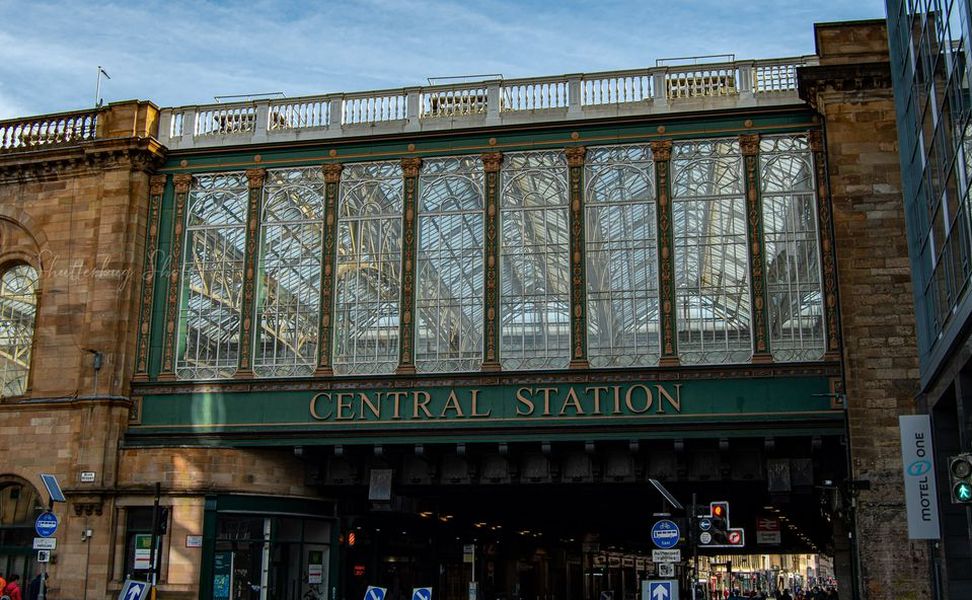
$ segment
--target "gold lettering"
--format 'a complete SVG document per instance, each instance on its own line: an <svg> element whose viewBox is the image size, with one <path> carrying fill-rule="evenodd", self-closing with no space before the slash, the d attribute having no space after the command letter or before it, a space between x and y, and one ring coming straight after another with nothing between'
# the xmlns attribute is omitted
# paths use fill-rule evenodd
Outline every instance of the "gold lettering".
<svg viewBox="0 0 972 600"><path fill-rule="evenodd" d="M613 391L614 407L612 414L622 414L620 403L620 386L612 386Z"/></svg>
<svg viewBox="0 0 972 600"><path fill-rule="evenodd" d="M593 392L594 396L594 405L593 410L591 414L599 415L603 413L601 413L601 397L600 395L603 390L605 392L609 389L606 387L594 386L596 387L589 387L585 388L585 392L589 393Z"/></svg>
<svg viewBox="0 0 972 600"><path fill-rule="evenodd" d="M419 418L419 408L425 413L425 418L433 418L433 417L427 406L431 399L429 393L424 391L413 391L413 419ZM420 396L424 398L423 402L418 400Z"/></svg>
<svg viewBox="0 0 972 600"><path fill-rule="evenodd" d="M328 393L318 393L311 398L310 405L310 413L313 419L318 420L327 420L331 418L333 414L333 410L328 412L326 415L322 416L317 412L317 404L320 399L323 398L330 402L332 396Z"/></svg>
<svg viewBox="0 0 972 600"><path fill-rule="evenodd" d="M681 412L680 403L680 389L683 384L674 384L675 391L675 395L674 399L662 385L655 385L658 392L659 402L657 409L657 413L661 414L665 413L663 399L669 402L676 412Z"/></svg>
<svg viewBox="0 0 972 600"><path fill-rule="evenodd" d="M367 393L359 392L359 404L360 408L359 419L364 420L366 419L365 414L365 405L367 407L377 420L380 420L380 391L377 395L377 405L371 400Z"/></svg>
<svg viewBox="0 0 972 600"><path fill-rule="evenodd" d="M471 398L471 412L470 417L474 418L481 417L487 417L491 416L491 408L485 413L478 413L478 398L479 390L477 389L470 390Z"/></svg>
<svg viewBox="0 0 972 600"><path fill-rule="evenodd" d="M353 408L350 399L353 397L353 393L345 392L337 392L337 404L335 420L350 420L354 418ZM351 414L345 416L344 413L345 410L351 411ZM349 400L345 402L344 399L346 396Z"/></svg>
<svg viewBox="0 0 972 600"><path fill-rule="evenodd" d="M561 410L559 416L565 416L568 406L573 406L576 416L584 415L585 413L582 407L579 399L573 386L568 386L568 393Z"/></svg>
<svg viewBox="0 0 972 600"><path fill-rule="evenodd" d="M653 399L651 391L646 385L637 384L629 387L625 395L625 403L630 412L636 414L642 414L648 411L651 407L653 403ZM638 388L644 390L645 394L645 407L641 410L634 409L633 400L633 391Z"/></svg>
<svg viewBox="0 0 972 600"><path fill-rule="evenodd" d="M463 417L464 415L454 390L450 390L449 396L439 416L441 418L446 418L448 410L454 410L456 413L456 417Z"/></svg>
<svg viewBox="0 0 972 600"><path fill-rule="evenodd" d="M393 411L393 419L400 419L401 398L407 396L407 392L396 391L394 392L388 392L386 397L392 398L394 410Z"/></svg>
<svg viewBox="0 0 972 600"><path fill-rule="evenodd" d="M521 404L527 408L525 412L521 412L521 406L517 405L516 412L516 416L531 416L535 410L535 406L532 400L523 395L523 391L532 396L534 392L531 388L519 388L516 392L516 400Z"/></svg>
<svg viewBox="0 0 972 600"><path fill-rule="evenodd" d="M558 388L546 387L544 388L538 388L536 392L542 392L544 400L544 411L542 416L551 416L550 407L550 392L556 392Z"/></svg>

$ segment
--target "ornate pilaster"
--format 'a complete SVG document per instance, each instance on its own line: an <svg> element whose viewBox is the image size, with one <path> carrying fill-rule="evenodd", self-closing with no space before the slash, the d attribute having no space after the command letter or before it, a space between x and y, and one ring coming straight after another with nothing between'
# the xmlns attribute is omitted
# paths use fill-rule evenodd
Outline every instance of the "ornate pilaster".
<svg viewBox="0 0 972 600"><path fill-rule="evenodd" d="M659 322L661 333L661 349L659 367L673 367L679 365L674 305L675 299L673 236L670 178L669 173L672 144L671 139L651 142L652 154L654 160L657 197L658 263L660 306Z"/></svg>
<svg viewBox="0 0 972 600"><path fill-rule="evenodd" d="M262 203L263 187L266 175L266 169L259 168L246 170L248 182L248 202L244 265L244 276L240 312L240 341L237 377L247 378L253 376L252 364L254 307L255 301L255 283L257 264L257 250L259 246L260 218Z"/></svg>
<svg viewBox="0 0 972 600"><path fill-rule="evenodd" d="M318 359L318 365L314 375L321 376L328 376L333 374L331 359L334 270L336 258L335 243L337 232L337 203L342 164L325 164L323 168L325 184L325 208L322 255L321 284Z"/></svg>
<svg viewBox="0 0 972 600"><path fill-rule="evenodd" d="M818 231L822 263L823 276L826 350L824 358L828 360L838 360L841 356L836 276L836 263L834 251L834 237L831 201L826 170L826 161L823 145L822 130L814 129L807 132L815 170L815 186L817 197L818 223Z"/></svg>
<svg viewBox="0 0 972 600"><path fill-rule="evenodd" d="M758 167L759 135L741 135L739 139L744 165L746 192L747 234L749 246L749 266L753 340L753 348L752 363L768 363L773 361L770 347L767 312L768 305L765 284L765 261L762 210Z"/></svg>
<svg viewBox="0 0 972 600"><path fill-rule="evenodd" d="M485 199L486 217L484 221L485 256L484 305L484 353L482 371L501 371L499 351L500 342L498 265L499 259L499 191L498 186L499 174L503 157L499 152L482 154L481 159L483 163L485 176Z"/></svg>
<svg viewBox="0 0 972 600"><path fill-rule="evenodd" d="M400 352L399 365L396 372L402 374L415 374L414 355L414 297L415 231L416 223L415 216L417 199L416 195L418 178L421 165L421 158L415 157L401 160L404 179L403 229L402 244L402 273L400 305Z"/></svg>
<svg viewBox="0 0 972 600"><path fill-rule="evenodd" d="M155 286L155 278L157 266L155 262L157 255L160 223L161 203L167 179L166 175L154 175L150 177L149 206L145 252L143 263L141 297L140 301L138 339L136 351L136 369L133 377L134 381L143 381L148 379L148 361L151 332L152 308Z"/></svg>
<svg viewBox="0 0 972 600"><path fill-rule="evenodd" d="M586 271L584 235L584 171L586 148L582 146L565 148L569 172L570 200L570 250L571 298L571 359L568 367L575 369L584 369L589 368L587 353L586 292Z"/></svg>
<svg viewBox="0 0 972 600"><path fill-rule="evenodd" d="M175 174L173 178L175 194L175 202L173 222L173 231L171 247L168 291L166 305L165 328L163 344L163 358L161 372L159 376L160 380L175 379L175 371L176 333L178 322L178 302L181 291L180 287L185 226L185 210L192 179L192 174Z"/></svg>

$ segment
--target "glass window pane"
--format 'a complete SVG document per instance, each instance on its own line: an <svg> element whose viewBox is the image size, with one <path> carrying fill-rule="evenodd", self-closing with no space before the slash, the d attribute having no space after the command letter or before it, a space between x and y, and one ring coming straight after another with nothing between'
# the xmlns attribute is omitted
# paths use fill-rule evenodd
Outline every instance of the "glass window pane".
<svg viewBox="0 0 972 600"><path fill-rule="evenodd" d="M36 299L37 271L28 265L20 264L7 269L0 278L0 384L2 388L0 392L4 398L25 394L28 379L36 311Z"/></svg>
<svg viewBox="0 0 972 600"><path fill-rule="evenodd" d="M570 346L569 287L568 261L569 255L567 167L564 152L515 152L505 156L502 173L501 204L501 302L501 364L507 370L565 368L569 361Z"/></svg>
<svg viewBox="0 0 972 600"><path fill-rule="evenodd" d="M188 200L187 239L182 269L183 292L180 322L182 326L181 347L176 364L177 377L184 379L230 378L236 371L239 351L239 332L245 248L245 227L248 193L248 182L243 172L200 175L194 177Z"/></svg>
<svg viewBox="0 0 972 600"><path fill-rule="evenodd" d="M680 362L684 364L714 364L747 362L751 356L751 327L748 253L746 229L746 212L741 158L737 139L678 142L673 147L672 165L673 219L676 292L676 316Z"/></svg>
<svg viewBox="0 0 972 600"><path fill-rule="evenodd" d="M259 280L257 344L254 360L254 372L260 376L304 376L313 374L317 359L322 249L324 184L321 167L306 168L268 171L263 200L261 245L261 276Z"/></svg>
<svg viewBox="0 0 972 600"><path fill-rule="evenodd" d="M770 344L774 362L814 360L821 359L825 351L822 290L817 225L817 210L812 161L807 139L803 136L764 137L760 143L760 180L762 195L764 239Z"/></svg>
<svg viewBox="0 0 972 600"><path fill-rule="evenodd" d="M342 173L338 214L338 229L333 366L336 374L362 374L391 373L397 368L398 356L403 187L402 172L399 164L390 162L354 164L347 166Z"/></svg>
<svg viewBox="0 0 972 600"><path fill-rule="evenodd" d="M649 145L633 145L596 148L587 153L586 202L586 241L588 305L588 355L591 367L648 366L657 364L660 352L659 329L654 166Z"/></svg>
<svg viewBox="0 0 972 600"><path fill-rule="evenodd" d="M415 364L418 372L446 372L479 370L482 361L483 317L483 168L479 157L432 159L424 161L419 183L418 243L416 306L417 310Z"/></svg>

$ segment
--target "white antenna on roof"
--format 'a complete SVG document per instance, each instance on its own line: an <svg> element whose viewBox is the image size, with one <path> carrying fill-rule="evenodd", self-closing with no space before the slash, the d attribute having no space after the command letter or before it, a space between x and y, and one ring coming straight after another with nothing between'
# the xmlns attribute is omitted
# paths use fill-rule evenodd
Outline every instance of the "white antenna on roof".
<svg viewBox="0 0 972 600"><path fill-rule="evenodd" d="M99 65L97 68L97 76L96 89L95 106L100 107L103 102L101 98L100 88L101 86L101 78L103 74L107 79L111 79L108 73Z"/></svg>

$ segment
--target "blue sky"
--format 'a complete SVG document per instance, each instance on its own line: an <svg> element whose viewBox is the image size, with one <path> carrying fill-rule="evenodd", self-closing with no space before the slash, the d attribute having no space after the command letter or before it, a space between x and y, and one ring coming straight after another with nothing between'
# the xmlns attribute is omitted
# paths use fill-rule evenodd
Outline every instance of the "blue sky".
<svg viewBox="0 0 972 600"><path fill-rule="evenodd" d="M813 53L813 22L885 17L883 0L720 0L584 0L535 1L369 0L298 2L129 1L125 2L0 0L0 118L84 108L94 103L97 64L112 76L102 87L106 101L140 98L165 106L213 102L213 96L281 91L290 96L400 87L427 83L425 78L490 73L512 78L654 66L656 58L733 53L738 59L795 56Z"/></svg>

